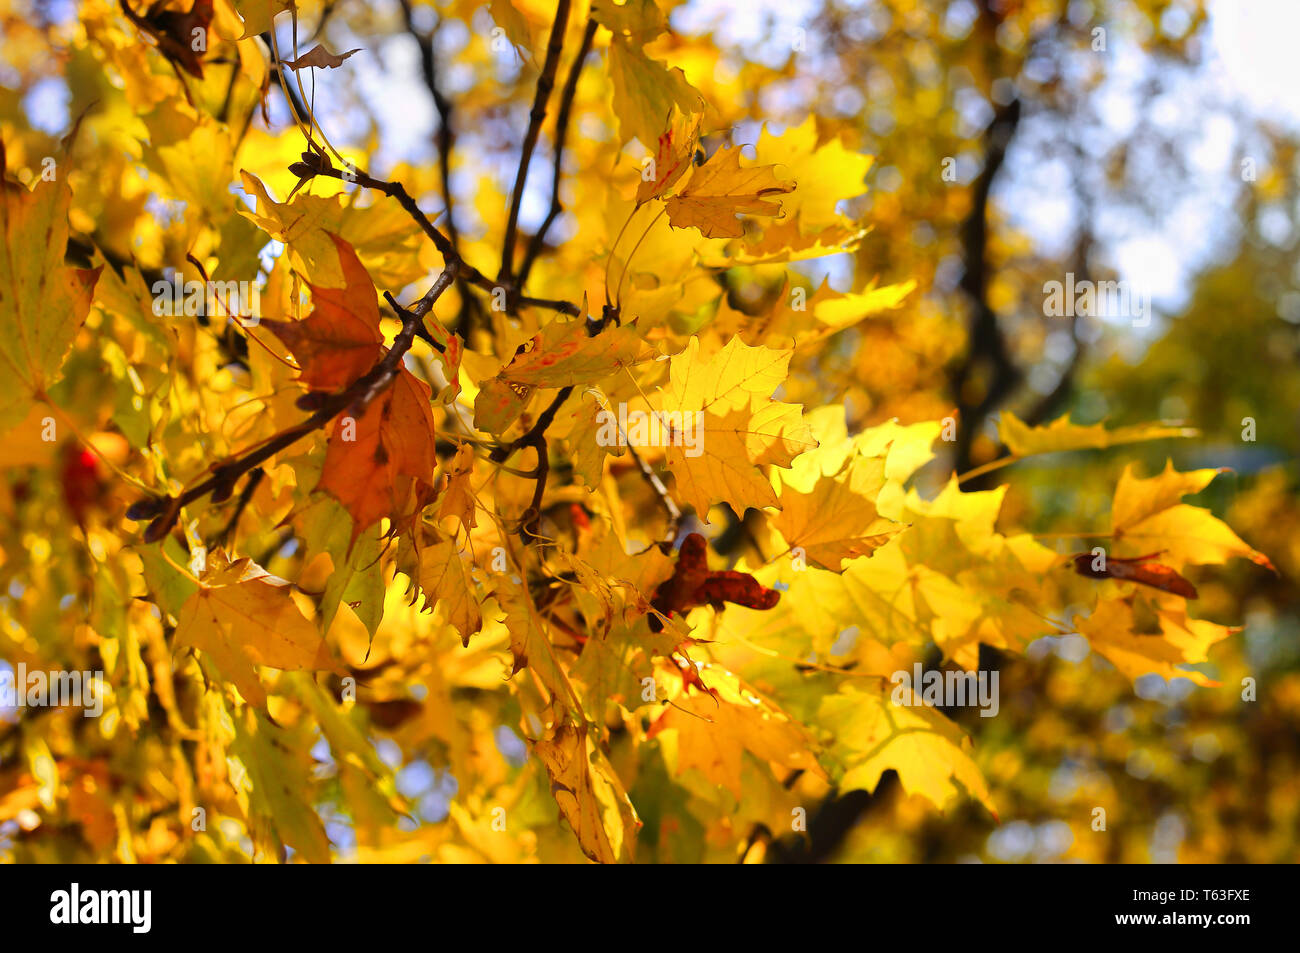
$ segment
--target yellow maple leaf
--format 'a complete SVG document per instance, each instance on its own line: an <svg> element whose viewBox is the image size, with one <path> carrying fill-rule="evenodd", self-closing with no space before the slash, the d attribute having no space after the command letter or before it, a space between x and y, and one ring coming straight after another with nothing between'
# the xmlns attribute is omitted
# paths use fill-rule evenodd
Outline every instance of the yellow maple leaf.
<svg viewBox="0 0 1300 953"><path fill-rule="evenodd" d="M1181 608L1173 602L1156 604L1153 615L1149 610L1144 621L1135 612L1134 597L1102 601L1090 616L1076 621L1077 631L1087 638L1092 648L1107 659L1131 680L1153 672L1167 679L1183 677L1205 687L1219 684L1197 671L1179 667L1206 661L1211 646L1239 630L1207 621L1188 618L1184 604Z"/></svg>
<svg viewBox="0 0 1300 953"><path fill-rule="evenodd" d="M734 336L723 349L706 362L699 357L699 338L692 337L685 351L671 358L669 387L662 393L660 412L681 423L684 435L666 448L667 461L683 500L694 506L699 517L706 520L711 503L727 502L740 513L747 507L780 506L774 490L759 468L762 464L788 467L795 456L817 445L802 418L802 407L770 400L771 393L784 381L792 351L748 346Z"/></svg>
<svg viewBox="0 0 1300 953"><path fill-rule="evenodd" d="M583 394L579 406L571 416L572 425L567 438L575 473L590 490L599 488L604 472L604 464L606 456L622 456L626 449L617 442L611 443L600 439L602 422L616 418L616 411L612 409L606 396L595 387L590 387Z"/></svg>
<svg viewBox="0 0 1300 953"><path fill-rule="evenodd" d="M1030 427L1009 411L1003 411L998 426L999 438L1016 457L1080 449L1099 449L1129 443L1178 437L1195 437L1198 433L1196 429L1159 424L1147 424L1109 429L1100 424L1088 426L1072 423L1067 414L1046 425Z"/></svg>
<svg viewBox="0 0 1300 953"><path fill-rule="evenodd" d="M782 204L768 197L793 192L797 183L779 181L774 174L774 166L741 167L741 147L725 147L713 155L704 165L697 168L685 187L665 201L670 224L677 228L696 227L708 238L734 238L744 235L743 225L736 216L741 213L775 216L781 214Z"/></svg>
<svg viewBox="0 0 1300 953"><path fill-rule="evenodd" d="M471 480L473 475L474 449L470 443L460 443L453 458L444 465L443 475L445 479L438 514L440 519L450 516L456 517L467 531L472 529L477 525L476 503Z"/></svg>
<svg viewBox="0 0 1300 953"><path fill-rule="evenodd" d="M1168 460L1165 470L1158 476L1147 479L1135 477L1132 464L1126 468L1118 483L1112 506L1112 534L1116 543L1129 542L1143 553L1160 552L1160 562L1178 569L1189 563L1198 565L1224 562L1231 557L1240 556L1270 569L1274 568L1268 558L1245 543L1235 532L1205 509L1180 502L1182 496L1202 491L1222 470L1209 468L1179 473Z"/></svg>
<svg viewBox="0 0 1300 953"><path fill-rule="evenodd" d="M792 215L787 212L784 218L768 224L759 234L747 237L744 241L714 247L701 253L700 261L710 267L730 267L743 264L759 264L800 261L835 254L855 252L870 229L838 225L807 233L801 230L799 214Z"/></svg>
<svg viewBox="0 0 1300 953"><path fill-rule="evenodd" d="M433 603L440 605L445 618L459 632L463 646L468 646L471 636L481 630L483 621L474 584L454 542L448 539L419 547L417 563L409 549L405 550L399 564L413 579L413 583L424 596L423 609L432 608Z"/></svg>
<svg viewBox="0 0 1300 953"><path fill-rule="evenodd" d="M633 323L607 329L594 337L587 334L587 321L553 320L532 337L495 376L482 383L474 405L476 426L487 432L501 434L516 419L538 387L556 388L595 382L634 362L641 346L640 334Z"/></svg>
<svg viewBox="0 0 1300 953"><path fill-rule="evenodd" d="M713 694L695 689L681 692L656 723L651 733L670 732L671 757L677 774L695 768L712 782L726 788L739 800L743 796L742 777L743 756L747 751L765 764L778 764L793 770L804 770L823 778L824 772L813 756L811 740L805 728L769 700L762 698L736 675L717 666L705 663L699 665L700 677Z"/></svg>
<svg viewBox="0 0 1300 953"><path fill-rule="evenodd" d="M288 585L251 566L251 560L243 559L205 576L199 589L183 605L177 626L176 645L194 647L208 653L219 670L232 681L249 703L265 710L267 698L255 668L261 665L288 671L302 669L327 670L334 668L329 651L315 624L306 618L291 597Z"/></svg>
<svg viewBox="0 0 1300 953"><path fill-rule="evenodd" d="M793 342L802 352L839 332L883 311L897 308L916 285L914 281L880 287L873 281L862 292L845 294L836 291L824 280L810 295L800 286L790 287L789 282L767 313L751 316L732 308L724 295L713 323L714 328L724 333L741 333L746 342L756 344ZM817 320L809 322L809 312Z"/></svg>
<svg viewBox="0 0 1300 953"><path fill-rule="evenodd" d="M655 154L643 168L642 180L637 189L636 200L638 206L663 194L677 182L691 166L699 136L699 128L703 113L682 115L675 105L664 132L660 133L654 146Z"/></svg>
<svg viewBox="0 0 1300 953"><path fill-rule="evenodd" d="M293 732L274 723L260 711L247 708L233 720L235 735L230 750L232 765L238 769L231 783L242 806L259 822L251 825L253 838L274 849L280 841L294 848L309 863L329 863L330 843L322 821L310 802L312 760L307 749L294 742Z"/></svg>
<svg viewBox="0 0 1300 953"><path fill-rule="evenodd" d="M684 71L677 67L670 67L646 55L640 47L640 42L616 33L611 39L609 50L609 70L613 83L613 111L618 116L621 142L626 142L636 137L647 150L655 150L660 135L674 110L686 115L703 112L703 100L698 91L687 81Z"/></svg>
<svg viewBox="0 0 1300 953"><path fill-rule="evenodd" d="M971 744L960 728L934 709L924 705L916 694L908 691L909 705L895 705L888 694L864 691L848 685L837 694L824 698L819 709L819 725L832 735L827 758L836 764L831 777L837 777L841 790L860 789L873 791L885 770L895 770L905 793L922 795L942 810L961 796L962 789L996 815L996 810L979 768L970 756Z"/></svg>
<svg viewBox="0 0 1300 953"><path fill-rule="evenodd" d="M488 11L492 19L503 32L522 60L531 62L534 58L532 50L535 35L540 29L540 23L532 14L531 10L526 13L509 0L492 0L488 5Z"/></svg>
<svg viewBox="0 0 1300 953"><path fill-rule="evenodd" d="M546 387L560 387L593 382L614 373L634 360L640 348L640 336L634 324L627 324L607 329L593 337L588 334L587 322L582 320L564 321L557 320L549 322L527 345L527 350L515 356L499 376L517 383Z"/></svg>
<svg viewBox="0 0 1300 953"><path fill-rule="evenodd" d="M782 175L801 182L800 189L785 202L786 215L797 216L800 228L807 232L818 232L824 229L845 224L848 220L836 211L838 202L861 195L868 190L864 178L874 162L873 157L846 149L837 137L818 146L817 118L811 115L801 124L788 128L778 136L764 128L755 147L756 161L780 166Z"/></svg>
<svg viewBox="0 0 1300 953"><path fill-rule="evenodd" d="M601 863L612 863L630 855L634 836L641 823L620 782L605 758L597 751L589 751L587 728L561 724L556 730L553 738L538 740L532 746L550 776L552 792L563 816L576 836L583 853L592 860Z"/></svg>
<svg viewBox="0 0 1300 953"><path fill-rule="evenodd" d="M0 316L0 354L10 376L0 394L0 431L17 424L27 414L33 401L44 399L47 389L59 379L64 359L77 332L86 318L100 269L82 270L67 267L63 260L69 231L68 212L72 194L65 181L36 183L34 191L6 179L0 180ZM4 152L0 146L0 177L3 172Z"/></svg>
<svg viewBox="0 0 1300 953"><path fill-rule="evenodd" d="M876 508L876 498L886 483L885 455L870 458L854 457L837 475L821 477L809 493L785 487L780 496L781 511L771 521L793 550L797 547L812 562L836 572L841 570L843 560L870 554L904 529L904 525L881 516Z"/></svg>
<svg viewBox="0 0 1300 953"><path fill-rule="evenodd" d="M626 36L643 43L653 39L665 30L665 18L654 0L629 0L623 3L617 3L612 0L595 0L591 7L591 16L617 36Z"/></svg>
<svg viewBox="0 0 1300 953"><path fill-rule="evenodd" d="M258 200L255 212L240 207L240 214L271 236L287 244L295 270L310 277L313 287L343 288L346 284L337 245L332 235L340 236L353 247L375 283L382 287L399 288L424 276L427 270L420 262L419 249L420 232L395 202L366 207L343 204L338 194L328 196L300 194L283 203L276 202L261 180L246 170L240 171L244 191Z"/></svg>
<svg viewBox="0 0 1300 953"><path fill-rule="evenodd" d="M567 671L561 664L548 635L548 626L539 613L530 594L517 575L503 575L493 593L499 606L506 613L503 621L509 634L509 646L512 658L511 677L527 667L549 692L551 704L557 712L571 714L575 712L573 689L569 684Z"/></svg>
<svg viewBox="0 0 1300 953"><path fill-rule="evenodd" d="M279 13L293 8L295 4L289 0L232 0L234 7L244 21L245 30L239 39L255 37L270 30L274 17ZM303 5L298 4L300 11Z"/></svg>

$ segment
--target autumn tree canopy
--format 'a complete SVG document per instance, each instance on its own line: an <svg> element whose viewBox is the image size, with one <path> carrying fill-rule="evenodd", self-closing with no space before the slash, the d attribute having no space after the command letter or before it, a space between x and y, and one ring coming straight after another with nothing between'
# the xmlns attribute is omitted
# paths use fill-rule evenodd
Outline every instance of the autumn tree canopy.
<svg viewBox="0 0 1300 953"><path fill-rule="evenodd" d="M1258 807L1265 830L1286 829L1300 784L1294 737L1300 698L1295 656L1249 657L1241 630L1248 611L1294 620L1294 424L1239 372L1188 379L1212 332L1251 355L1268 351L1295 410L1294 330L1265 299L1230 329L1214 305L1287 266L1248 245L1204 276L1175 322L1105 259L1102 209L1136 206L1148 191L1134 153L1183 146L1169 123L1097 145L1067 130L1105 109L1103 90L1122 65L1165 76L1197 67L1207 16L1197 4L1078 2L813 3L800 20L745 5L762 42L736 40L712 4L663 1L84 0L63 6L1 1L0 461L0 676L0 858L51 862L485 862L1016 859L1007 831L1039 830L1064 858L1142 861L1170 815L1197 859L1294 859L1296 831L1249 840L1240 812L1266 751L1287 802ZM1005 185L1055 162L1074 199L1065 245L1049 250L1015 216ZM1287 196L1288 139L1278 132L1231 185L1244 222Z"/></svg>

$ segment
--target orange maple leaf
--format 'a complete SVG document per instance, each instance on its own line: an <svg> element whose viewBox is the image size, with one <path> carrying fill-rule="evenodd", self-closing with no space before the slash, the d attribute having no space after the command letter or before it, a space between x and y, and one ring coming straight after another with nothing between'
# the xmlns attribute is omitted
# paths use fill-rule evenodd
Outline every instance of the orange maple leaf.
<svg viewBox="0 0 1300 953"><path fill-rule="evenodd" d="M370 402L358 418L346 413L336 420L330 436L318 489L330 494L346 508L354 519L353 538L387 515L396 522L411 514L417 502L414 492L416 483L427 484L436 467L434 423L430 407L430 388L403 368L392 386Z"/></svg>
<svg viewBox="0 0 1300 953"><path fill-rule="evenodd" d="M285 321L267 319L262 322L292 351L301 369L300 381L313 391L338 391L349 385L372 368L382 355L383 336L380 330L380 317L374 285L351 245L337 235L330 234L337 249L345 286L341 289L311 286L313 310L305 320Z"/></svg>
<svg viewBox="0 0 1300 953"><path fill-rule="evenodd" d="M435 426L430 407L431 389L407 370L400 368L392 385L363 405L346 411L334 421L318 488L336 498L353 517L353 542L362 531L387 516L397 523L412 514L423 494L415 494L417 482L427 487L437 466L434 437ZM339 391L354 383L376 365L384 355L375 286L350 244L332 233L345 282L342 289L312 287L314 311L303 321L265 321L272 331L291 349L301 368L300 380L312 390Z"/></svg>

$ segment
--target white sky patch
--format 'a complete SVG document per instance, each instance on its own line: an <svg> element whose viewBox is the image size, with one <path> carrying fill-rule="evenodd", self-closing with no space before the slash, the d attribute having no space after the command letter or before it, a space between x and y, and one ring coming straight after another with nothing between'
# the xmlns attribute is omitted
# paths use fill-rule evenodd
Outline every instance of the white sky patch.
<svg viewBox="0 0 1300 953"><path fill-rule="evenodd" d="M1143 236L1117 242L1114 246L1116 262L1121 278L1129 282L1135 291L1149 296L1157 306L1168 308L1182 301L1186 290L1185 265L1178 254L1176 246L1156 236Z"/></svg>
<svg viewBox="0 0 1300 953"><path fill-rule="evenodd" d="M1215 0L1211 7L1211 27L1212 45L1220 67L1230 85L1260 113L1294 127L1300 126L1300 59L1294 51L1296 37L1300 32L1300 3L1295 0Z"/></svg>
<svg viewBox="0 0 1300 953"><path fill-rule="evenodd" d="M670 21L673 29L688 35L698 35L711 32L723 45L729 45L745 50L746 55L768 65L777 65L787 59L797 36L807 49L814 46L817 38L805 32L808 24L822 5L815 0L694 0L674 10Z"/></svg>
<svg viewBox="0 0 1300 953"><path fill-rule="evenodd" d="M50 135L61 135L68 128L70 93L61 78L47 78L39 81L33 85L23 100L23 106L33 127Z"/></svg>

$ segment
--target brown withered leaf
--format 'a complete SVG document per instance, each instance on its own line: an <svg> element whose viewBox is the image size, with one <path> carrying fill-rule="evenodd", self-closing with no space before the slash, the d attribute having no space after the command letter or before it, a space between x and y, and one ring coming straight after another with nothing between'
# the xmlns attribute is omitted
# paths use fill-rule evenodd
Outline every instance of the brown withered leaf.
<svg viewBox="0 0 1300 953"><path fill-rule="evenodd" d="M683 541L673 575L657 589L651 604L654 609L664 616L671 617L674 612L682 614L697 606L708 605L719 611L728 602L759 610L771 609L779 602L780 592L762 586L751 574L732 570L709 570L707 563L707 542L701 534L692 533ZM652 631L662 631L663 621L652 614L648 619Z"/></svg>
<svg viewBox="0 0 1300 953"><path fill-rule="evenodd" d="M1107 556L1103 557L1089 552L1076 554L1071 557L1076 572L1080 575L1094 579L1113 579L1135 582L1188 599L1197 599L1198 593L1194 586L1171 567L1152 561L1160 552L1136 557L1122 558ZM1104 566L1093 564L1104 557Z"/></svg>
<svg viewBox="0 0 1300 953"><path fill-rule="evenodd" d="M330 53L323 45L317 45L306 53L294 60L284 60L284 65L293 70L299 70L305 68L338 68L348 58L360 50L360 48L350 50L341 54Z"/></svg>
<svg viewBox="0 0 1300 953"><path fill-rule="evenodd" d="M166 8L166 0L155 2L144 15L135 14L127 0L123 0L122 8L131 21L153 37L160 51L169 61L198 79L203 79L202 58L209 45L209 29L213 14L213 0L196 0L189 11L184 13Z"/></svg>

